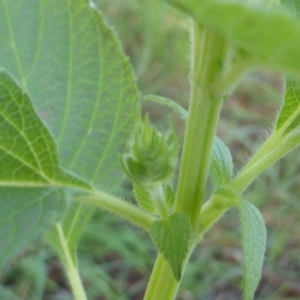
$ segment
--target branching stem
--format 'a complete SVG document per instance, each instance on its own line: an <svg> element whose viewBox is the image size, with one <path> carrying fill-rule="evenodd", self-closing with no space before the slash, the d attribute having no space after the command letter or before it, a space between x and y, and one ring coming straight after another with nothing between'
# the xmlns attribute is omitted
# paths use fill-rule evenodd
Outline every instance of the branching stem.
<svg viewBox="0 0 300 300"><path fill-rule="evenodd" d="M257 176L300 144L300 132L293 132L282 138L281 132L275 131L268 139L255 155L249 161L232 182L231 187L242 194ZM218 195L213 195L203 206L200 217L199 232L202 234L209 230L225 213L230 207L234 206L234 203L230 203L230 199L226 199L229 205L223 205L222 207L215 207L219 204ZM226 200L221 202L226 204Z"/></svg>
<svg viewBox="0 0 300 300"><path fill-rule="evenodd" d="M187 213L190 217L192 228L192 236L195 236L198 230L200 213L205 191L213 142L220 111L222 99L214 95L215 85L221 71L223 59L227 49L223 39L217 34L207 29L202 29L197 22L192 22L192 57L191 82L191 96L189 113L183 148L180 171L175 203L174 207L174 211L182 211ZM175 299L180 283L175 279L168 263L160 253L156 261L147 289L144 300L155 300L159 299L170 300ZM182 275L196 242L192 238L183 266Z"/></svg>

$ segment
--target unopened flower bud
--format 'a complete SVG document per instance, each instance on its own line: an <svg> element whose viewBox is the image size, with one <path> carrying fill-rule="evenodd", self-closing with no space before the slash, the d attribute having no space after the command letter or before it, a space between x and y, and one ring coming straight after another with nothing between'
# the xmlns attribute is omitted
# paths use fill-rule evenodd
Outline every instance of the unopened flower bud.
<svg viewBox="0 0 300 300"><path fill-rule="evenodd" d="M144 122L143 120L137 122L133 138L129 144L129 151L121 157L122 166L127 175L136 183L146 187L150 187L157 184L165 183L171 180L177 161L177 157L179 146L179 142L173 128L168 132L164 133L157 131L150 123L147 115Z"/></svg>

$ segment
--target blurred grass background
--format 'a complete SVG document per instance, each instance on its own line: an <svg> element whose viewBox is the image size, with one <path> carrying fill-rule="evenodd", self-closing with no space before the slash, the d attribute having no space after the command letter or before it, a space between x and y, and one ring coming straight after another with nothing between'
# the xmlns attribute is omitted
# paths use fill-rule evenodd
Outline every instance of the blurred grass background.
<svg viewBox="0 0 300 300"><path fill-rule="evenodd" d="M166 96L188 109L189 89L188 79L189 59L189 51L188 20L180 13L157 0L98 0L97 3L110 23L115 29L122 42L125 53L129 56L136 72L139 87L143 95L154 94ZM268 170L253 183L244 196L259 207L263 214L268 230L268 240L266 258L261 282L255 299L264 300L300 299L300 263L299 254L300 244L299 223L300 207L299 203L300 189L299 181L300 159L297 149ZM147 234L110 214L98 211L86 229L79 246L80 271L90 300L141 300L156 256L152 242ZM239 238L239 218L238 211L232 209L206 236L202 243L196 248L186 272L177 300L229 300L242 299L240 291L242 254ZM280 86L279 75L260 71L248 75L240 84L237 91L225 101L218 130L218 134L229 147L233 155L236 172L242 166L267 136L273 123L282 98L276 90ZM15 265L1 280L0 299L7 300L68 300L72 299L66 278L59 262L53 252L42 243L21 254ZM143 110L150 113L151 119L159 126L166 124L167 115L172 115L177 130L182 136L184 132L184 122L165 107L146 102L143 105ZM130 197L130 185L127 181L121 188L125 196Z"/></svg>

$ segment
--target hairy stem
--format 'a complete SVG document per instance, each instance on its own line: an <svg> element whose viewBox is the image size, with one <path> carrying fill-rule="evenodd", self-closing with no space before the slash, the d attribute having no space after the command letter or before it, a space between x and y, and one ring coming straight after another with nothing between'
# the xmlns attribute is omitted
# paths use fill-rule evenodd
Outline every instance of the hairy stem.
<svg viewBox="0 0 300 300"><path fill-rule="evenodd" d="M202 30L196 22L194 21L192 35L193 45L191 79L191 96L189 112L184 142L178 185L174 210L177 211L184 211L190 216L192 228L197 228L199 224L199 217L203 200L208 174L213 141L221 106L222 99L215 97L214 92L215 83L219 77L222 66L222 59L224 55L224 44L223 39L213 32L209 30Z"/></svg>
<svg viewBox="0 0 300 300"><path fill-rule="evenodd" d="M127 202L126 201L105 193L100 191L95 191L93 195L82 196L76 199L88 203L113 213L138 226L148 231L149 231L151 224L157 219L136 206Z"/></svg>
<svg viewBox="0 0 300 300"><path fill-rule="evenodd" d="M219 35L207 29L202 29L197 22L192 22L192 62L190 79L191 81L191 96L189 112L183 148L178 185L174 207L174 211L182 211L187 213L190 217L192 228L192 236L196 236L198 230L200 213L205 191L208 174L213 142L220 111L222 99L215 96L215 86L218 81L224 59L224 55L227 50L227 46ZM180 283L176 281L168 263L160 253L156 261L147 289L144 300L155 300L159 299L170 300L175 299ZM184 260L182 274L185 268L195 244L197 240L192 240L188 252Z"/></svg>

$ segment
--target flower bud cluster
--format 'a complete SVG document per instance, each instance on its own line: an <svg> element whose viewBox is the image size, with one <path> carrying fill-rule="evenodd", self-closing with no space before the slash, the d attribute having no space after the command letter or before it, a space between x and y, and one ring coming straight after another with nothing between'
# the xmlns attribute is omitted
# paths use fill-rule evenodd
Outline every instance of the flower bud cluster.
<svg viewBox="0 0 300 300"><path fill-rule="evenodd" d="M163 133L156 130L150 123L148 116L146 116L145 120L140 120L136 126L133 138L129 144L129 151L121 157L122 166L127 175L137 184L149 188L159 184L162 184L170 181L173 175L176 166L179 146L179 142L173 128L168 132Z"/></svg>

